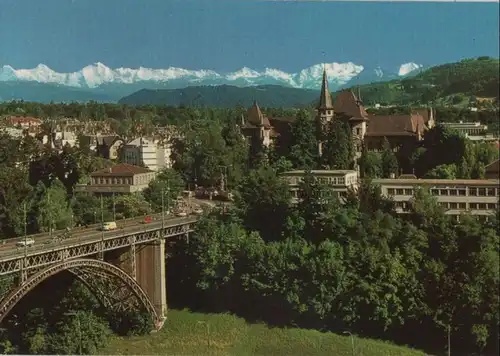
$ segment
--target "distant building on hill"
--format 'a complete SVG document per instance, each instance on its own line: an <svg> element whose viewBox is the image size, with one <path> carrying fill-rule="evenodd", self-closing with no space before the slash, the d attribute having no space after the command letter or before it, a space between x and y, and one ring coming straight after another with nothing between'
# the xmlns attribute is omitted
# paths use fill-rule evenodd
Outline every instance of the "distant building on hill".
<svg viewBox="0 0 500 356"><path fill-rule="evenodd" d="M435 110L431 108L414 110L410 113L397 115L371 115L366 112L359 91L357 95L351 90L346 90L339 92L334 101L328 87L326 69L323 73L320 96L316 108L316 120L318 127L323 129L318 150L322 153L322 147L327 137L327 124L333 120L341 119L349 123L352 131L353 144L357 158L361 153L364 144L368 150L381 150L384 139L387 139L392 149L397 150L403 144L422 140L425 132L434 126L436 121ZM279 139L281 145L286 146L291 137L291 132L295 118L291 117L269 118L262 113L257 103L248 110L247 117L242 120L241 128L244 136L262 144L267 147Z"/></svg>

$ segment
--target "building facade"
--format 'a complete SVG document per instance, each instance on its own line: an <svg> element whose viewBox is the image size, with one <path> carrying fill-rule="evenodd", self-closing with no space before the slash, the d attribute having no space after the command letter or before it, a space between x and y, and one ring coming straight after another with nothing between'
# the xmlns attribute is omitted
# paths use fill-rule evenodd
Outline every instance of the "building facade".
<svg viewBox="0 0 500 356"><path fill-rule="evenodd" d="M396 212L401 213L407 212L417 188L427 188L430 193L445 210L448 215L458 216L465 213L486 217L496 213L499 209L500 179L472 180L419 179L410 176L405 179L398 178L390 179L373 179L372 183L380 187L382 195L393 200L395 204ZM342 198L351 189L357 189L359 185L359 178L357 172L353 170L312 170L312 175L320 181L326 184ZM300 183L303 179L305 172L301 170L284 172L281 176L288 182L294 203L298 202L298 195Z"/></svg>
<svg viewBox="0 0 500 356"><path fill-rule="evenodd" d="M139 192L147 188L149 184L156 176L156 172L146 168L127 164L118 164L118 165L91 173L90 178L90 182L87 184L78 184L74 187L76 192L80 192L104 194L115 194L134 193Z"/></svg>
<svg viewBox="0 0 500 356"><path fill-rule="evenodd" d="M437 179L375 179L371 182L380 186L383 195L392 199L395 203L396 208L398 213L404 213L408 208L417 187L428 189L431 195L436 198L437 202L446 210L446 214L453 215L459 215L465 213L487 216L496 213L499 207L499 201L500 183L499 179L487 180L459 180Z"/></svg>
<svg viewBox="0 0 500 356"><path fill-rule="evenodd" d="M318 181L327 185L341 198L345 196L349 189L358 189L358 173L354 170L312 170L311 173ZM292 197L293 202L297 203L299 199L299 187L304 178L305 174L305 170L295 170L282 173L281 178L287 181Z"/></svg>
<svg viewBox="0 0 500 356"><path fill-rule="evenodd" d="M122 162L134 165L140 165L149 168L150 170L157 171L166 168L171 168L172 164L171 159L171 145L167 142L163 143L153 138L143 138L142 137L131 141L122 147L121 152Z"/></svg>

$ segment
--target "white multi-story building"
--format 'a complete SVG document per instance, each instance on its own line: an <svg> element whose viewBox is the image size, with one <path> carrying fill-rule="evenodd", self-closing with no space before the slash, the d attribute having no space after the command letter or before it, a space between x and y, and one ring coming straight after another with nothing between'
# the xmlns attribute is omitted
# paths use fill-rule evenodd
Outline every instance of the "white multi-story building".
<svg viewBox="0 0 500 356"><path fill-rule="evenodd" d="M464 213L486 217L497 212L499 208L500 180L496 179L475 180L469 179L465 180L437 179L419 179L411 177L405 179L401 178L373 179L372 183L380 187L382 195L393 200L395 204L396 212L404 213L408 210L410 202L414 198L415 190L419 188L426 188L442 207L446 210L446 214L457 216ZM359 185L359 180L357 172L353 170L314 170L310 173L321 182L325 183L342 198L349 189L357 189ZM288 181L294 202L298 201L299 186L305 174L303 170L282 173L283 178Z"/></svg>
<svg viewBox="0 0 500 356"><path fill-rule="evenodd" d="M171 148L169 144L163 144L159 141L152 138L138 138L123 146L122 151L122 162L134 165L140 165L149 168L150 170L157 171L166 168L171 168L171 161L170 157L171 153Z"/></svg>
<svg viewBox="0 0 500 356"><path fill-rule="evenodd" d="M312 170L311 173L319 182L329 185L332 189L340 198L346 195L349 189L357 189L358 185L358 173L354 170ZM305 170L296 170L282 173L282 177L288 182L294 203L298 202L299 196L298 197L300 184L303 180L305 174Z"/></svg>
<svg viewBox="0 0 500 356"><path fill-rule="evenodd" d="M427 188L432 196L434 196L439 204L446 209L446 214L453 215L459 215L463 213L469 213L473 215L480 215L487 216L495 213L499 206L500 179L477 180L467 179L452 180L450 179L375 179L371 182L380 186L383 195L392 199L395 203L396 211L402 213L406 211L417 187Z"/></svg>

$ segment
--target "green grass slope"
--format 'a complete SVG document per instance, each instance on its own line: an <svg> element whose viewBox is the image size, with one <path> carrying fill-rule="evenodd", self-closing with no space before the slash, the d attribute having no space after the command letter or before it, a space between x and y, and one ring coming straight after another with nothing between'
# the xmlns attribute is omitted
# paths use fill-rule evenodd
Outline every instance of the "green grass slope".
<svg viewBox="0 0 500 356"><path fill-rule="evenodd" d="M317 100L320 91L284 87L276 85L266 85L250 87L239 87L228 85L221 85L219 86L193 86L181 89L144 89L120 99L119 103L131 105L158 105L208 107L221 108L232 108L238 105L245 107L250 107L255 99L261 107L287 108L308 106L311 101Z"/></svg>
<svg viewBox="0 0 500 356"><path fill-rule="evenodd" d="M258 355L281 356L323 356L352 356L351 338L330 333L322 333L318 331L297 329L270 328L261 324L248 324L243 319L227 314L200 314L187 311L171 310L167 321L163 329L159 332L148 336L113 339L108 347L99 353L110 355L224 355L251 356ZM377 341L354 337L354 355L373 356L424 356L422 352Z"/></svg>
<svg viewBox="0 0 500 356"><path fill-rule="evenodd" d="M452 63L436 66L423 71L417 75L399 80L375 83L360 86L363 102L368 105L385 104L402 105L419 103L423 104L430 103L445 105L464 106L474 101L476 97L485 98L499 98L499 76L500 62L498 58L480 57L473 59L466 59L456 63Z"/></svg>

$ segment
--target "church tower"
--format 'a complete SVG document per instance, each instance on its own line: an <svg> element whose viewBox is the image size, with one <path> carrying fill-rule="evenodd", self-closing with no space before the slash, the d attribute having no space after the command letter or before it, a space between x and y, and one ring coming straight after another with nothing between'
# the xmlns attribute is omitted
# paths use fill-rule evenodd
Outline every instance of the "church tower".
<svg viewBox="0 0 500 356"><path fill-rule="evenodd" d="M323 143L325 140L325 136L327 133L328 125L334 117L333 100L330 92L328 88L328 80L326 70L324 67L323 73L322 84L321 88L320 99L317 108L317 118L318 130L319 146L318 148L320 157L322 154L323 148Z"/></svg>

